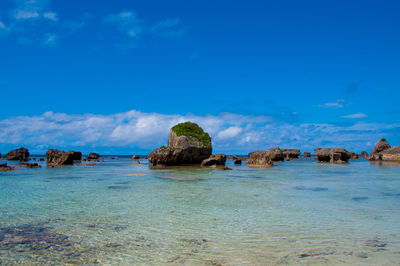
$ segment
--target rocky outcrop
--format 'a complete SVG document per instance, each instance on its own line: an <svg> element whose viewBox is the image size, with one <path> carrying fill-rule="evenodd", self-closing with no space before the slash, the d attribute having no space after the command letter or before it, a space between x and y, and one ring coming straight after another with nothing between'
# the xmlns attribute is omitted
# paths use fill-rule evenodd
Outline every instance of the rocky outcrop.
<svg viewBox="0 0 400 266"><path fill-rule="evenodd" d="M240 159L236 159L234 162L235 165L241 165L242 164L242 160Z"/></svg>
<svg viewBox="0 0 400 266"><path fill-rule="evenodd" d="M384 151L380 153L381 155L381 160L386 161L400 161L400 146L395 146L391 148Z"/></svg>
<svg viewBox="0 0 400 266"><path fill-rule="evenodd" d="M301 153L299 149L282 149L283 154L286 160L289 161L294 159L298 159L298 157L299 157Z"/></svg>
<svg viewBox="0 0 400 266"><path fill-rule="evenodd" d="M364 151L362 151L360 155L362 156L360 157L368 157L369 156L368 152Z"/></svg>
<svg viewBox="0 0 400 266"><path fill-rule="evenodd" d="M220 154L211 155L210 157L202 161L201 166L205 166L220 165L225 165L226 161L227 158L225 154L220 153Z"/></svg>
<svg viewBox="0 0 400 266"><path fill-rule="evenodd" d="M140 156L138 155L134 155L130 158L133 159L140 159Z"/></svg>
<svg viewBox="0 0 400 266"><path fill-rule="evenodd" d="M25 168L42 168L40 167L42 166L37 163L26 163L25 166Z"/></svg>
<svg viewBox="0 0 400 266"><path fill-rule="evenodd" d="M381 158L380 153L391 148L391 147L384 137L383 139L379 140L377 144L375 146L370 154L368 159L371 160L381 160Z"/></svg>
<svg viewBox="0 0 400 266"><path fill-rule="evenodd" d="M50 166L73 165L74 161L80 161L82 156L82 152L72 151L67 151L67 152L55 149L50 149L46 152L47 164Z"/></svg>
<svg viewBox="0 0 400 266"><path fill-rule="evenodd" d="M281 149L277 146L274 147L263 151L257 151L249 153L249 158L248 162L246 166L254 168L268 168L273 167L273 162L283 162L285 157Z"/></svg>
<svg viewBox="0 0 400 266"><path fill-rule="evenodd" d="M90 160L96 160L101 156L99 154L92 152L88 155L87 159Z"/></svg>
<svg viewBox="0 0 400 266"><path fill-rule="evenodd" d="M350 152L350 158L353 159L359 159L359 155L358 154L354 152Z"/></svg>
<svg viewBox="0 0 400 266"><path fill-rule="evenodd" d="M311 153L309 152L304 152L303 155L304 158L307 158L311 157Z"/></svg>
<svg viewBox="0 0 400 266"><path fill-rule="evenodd" d="M151 152L148 156L149 162L153 164L153 166L165 166L191 164L201 164L203 161L211 156L212 150L211 140L210 136L206 133L196 124L190 122L186 122L177 125L171 128L168 141L168 147L163 146Z"/></svg>
<svg viewBox="0 0 400 266"><path fill-rule="evenodd" d="M9 151L9 152L6 157L7 157L7 160L12 160L27 161L29 158L29 153L28 149L22 147L17 149Z"/></svg>
<svg viewBox="0 0 400 266"><path fill-rule="evenodd" d="M16 168L14 167L8 166L7 163L2 163L4 164L0 164L0 171L4 172L7 171L16 170Z"/></svg>
<svg viewBox="0 0 400 266"><path fill-rule="evenodd" d="M347 163L350 158L350 153L343 148L318 148L314 150L314 152L317 160L321 163L327 163L342 164Z"/></svg>

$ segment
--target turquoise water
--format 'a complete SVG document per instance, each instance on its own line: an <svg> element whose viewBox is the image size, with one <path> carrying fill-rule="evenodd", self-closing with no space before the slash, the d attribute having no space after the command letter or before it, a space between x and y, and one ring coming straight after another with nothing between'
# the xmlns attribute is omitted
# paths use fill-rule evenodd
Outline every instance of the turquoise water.
<svg viewBox="0 0 400 266"><path fill-rule="evenodd" d="M149 169L147 160L141 160L141 165L134 165L132 160L126 158L108 159L95 166L79 166L52 168L26 169L0 173L0 264L38 264L42 263L55 264L169 264L231 265L250 264L356 264L400 265L400 166L371 164L367 161L351 161L350 165L319 164L311 159L301 159L276 165L273 169L251 169L244 166L236 166L229 160L227 164L233 171L217 171L193 167L181 167L158 170Z"/></svg>

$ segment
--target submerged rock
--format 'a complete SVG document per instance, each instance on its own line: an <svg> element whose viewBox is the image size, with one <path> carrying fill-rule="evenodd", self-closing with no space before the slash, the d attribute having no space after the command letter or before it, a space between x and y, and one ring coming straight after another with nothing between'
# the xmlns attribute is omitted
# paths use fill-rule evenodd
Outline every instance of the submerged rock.
<svg viewBox="0 0 400 266"><path fill-rule="evenodd" d="M303 155L303 157L307 158L311 157L311 153L309 152L304 152Z"/></svg>
<svg viewBox="0 0 400 266"><path fill-rule="evenodd" d="M316 148L314 151L317 160L322 163L327 163L342 164L347 163L350 158L350 153L343 148Z"/></svg>
<svg viewBox="0 0 400 266"><path fill-rule="evenodd" d="M55 149L50 149L46 152L47 164L50 166L73 165L74 161L80 161L82 156L82 152L72 151L67 151L67 152Z"/></svg>
<svg viewBox="0 0 400 266"><path fill-rule="evenodd" d="M199 164L210 156L212 152L211 138L208 133L204 132L198 125L190 122L186 122L177 125L171 128L168 141L168 147L163 146L151 152L148 156L149 162L153 164L153 166L164 166L190 164Z"/></svg>
<svg viewBox="0 0 400 266"><path fill-rule="evenodd" d="M360 155L362 156L360 157L368 157L369 156L368 152L364 151L362 151Z"/></svg>
<svg viewBox="0 0 400 266"><path fill-rule="evenodd" d="M41 168L41 165L38 165L38 163L26 163L25 166L25 168Z"/></svg>
<svg viewBox="0 0 400 266"><path fill-rule="evenodd" d="M236 159L234 162L235 165L241 165L242 164L242 160L240 159Z"/></svg>
<svg viewBox="0 0 400 266"><path fill-rule="evenodd" d="M301 153L299 149L282 149L283 154L286 160L289 161L294 159L298 159L298 157L299 157Z"/></svg>
<svg viewBox="0 0 400 266"><path fill-rule="evenodd" d="M27 161L29 158L29 152L27 148L22 147L17 149L9 151L7 155L6 154L7 160L12 160Z"/></svg>
<svg viewBox="0 0 400 266"><path fill-rule="evenodd" d="M92 152L88 155L87 159L90 160L96 160L101 156L99 154Z"/></svg>
<svg viewBox="0 0 400 266"><path fill-rule="evenodd" d="M210 157L202 161L201 166L205 166L220 165L225 165L226 161L227 158L225 154L220 153L220 154L211 155Z"/></svg>

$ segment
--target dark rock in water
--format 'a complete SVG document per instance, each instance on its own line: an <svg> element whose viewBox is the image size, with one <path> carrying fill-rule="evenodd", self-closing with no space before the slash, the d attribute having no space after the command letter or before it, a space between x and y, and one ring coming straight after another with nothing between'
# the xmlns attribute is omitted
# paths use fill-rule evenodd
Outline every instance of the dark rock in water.
<svg viewBox="0 0 400 266"><path fill-rule="evenodd" d="M81 152L73 151L67 151L67 152L55 149L49 149L46 154L47 162L48 165L51 166L71 165L77 160L81 161L82 154Z"/></svg>
<svg viewBox="0 0 400 266"><path fill-rule="evenodd" d="M352 200L359 201L367 200L369 198L367 197L353 197Z"/></svg>
<svg viewBox="0 0 400 266"><path fill-rule="evenodd" d="M177 125L171 128L167 147L161 147L151 152L148 156L149 162L153 164L153 166L159 165L164 166L190 164L199 164L210 156L212 152L211 137L206 133L196 124L190 122L186 122Z"/></svg>
<svg viewBox="0 0 400 266"><path fill-rule="evenodd" d="M384 242L376 239L372 239L374 240L367 240L365 243L366 246L371 247L384 247L388 244Z"/></svg>
<svg viewBox="0 0 400 266"><path fill-rule="evenodd" d="M226 161L227 158L225 154L220 153L220 154L211 155L210 157L202 161L201 166L205 166L220 165L225 165Z"/></svg>
<svg viewBox="0 0 400 266"><path fill-rule="evenodd" d="M25 168L41 168L40 164L39 166L38 163L26 163L25 166Z"/></svg>
<svg viewBox="0 0 400 266"><path fill-rule="evenodd" d="M400 197L400 193L385 192L380 193L384 196L396 197Z"/></svg>
<svg viewBox="0 0 400 266"><path fill-rule="evenodd" d="M10 152L6 155L7 159L8 160L12 160L27 161L29 158L29 153L28 149L22 147L17 149L9 151Z"/></svg>
<svg viewBox="0 0 400 266"><path fill-rule="evenodd" d="M298 157L299 157L301 153L299 149L282 149L283 154L286 160L289 161L294 159L298 159Z"/></svg>
<svg viewBox="0 0 400 266"><path fill-rule="evenodd" d="M359 158L358 154L354 152L350 152L350 158L353 159L359 159Z"/></svg>
<svg viewBox="0 0 400 266"><path fill-rule="evenodd" d="M23 225L21 226L17 226L2 228L0 228L0 250L21 250L21 248L26 249L27 251L52 249L53 250L67 250L72 248L72 243L69 241L67 236L59 233L52 232L51 229L53 228L39 225Z"/></svg>
<svg viewBox="0 0 400 266"><path fill-rule="evenodd" d="M360 155L362 156L360 157L368 157L368 155L369 157L368 152L364 151L362 151Z"/></svg>
<svg viewBox="0 0 400 266"><path fill-rule="evenodd" d="M303 157L307 158L311 157L311 153L309 152L304 152L303 155Z"/></svg>
<svg viewBox="0 0 400 266"><path fill-rule="evenodd" d="M379 140L377 144L374 147L371 153L370 154L368 159L371 160L382 160L382 157L380 153L391 148L391 147L384 137L383 139Z"/></svg>
<svg viewBox="0 0 400 266"><path fill-rule="evenodd" d="M308 190L317 192L322 191L327 191L328 189L329 188L319 187L310 187L296 186L295 189L298 190Z"/></svg>
<svg viewBox="0 0 400 266"><path fill-rule="evenodd" d="M221 171L228 170L232 170L232 168L227 167L224 165L213 165L209 167L213 168L214 170Z"/></svg>
<svg viewBox="0 0 400 266"><path fill-rule="evenodd" d="M125 189L129 189L129 187L127 186L113 185L107 187L110 189L121 189L121 190Z"/></svg>
<svg viewBox="0 0 400 266"><path fill-rule="evenodd" d="M254 168L268 168L273 167L273 162L276 161L284 161L284 155L283 153L277 145L276 147L272 148L262 151L257 151L249 153L249 158L248 162L246 166Z"/></svg>
<svg viewBox="0 0 400 266"><path fill-rule="evenodd" d="M39 161L44 161L44 158L40 158Z"/></svg>
<svg viewBox="0 0 400 266"><path fill-rule="evenodd" d="M242 164L242 160L240 159L235 159L234 164L237 165L241 165Z"/></svg>
<svg viewBox="0 0 400 266"><path fill-rule="evenodd" d="M7 163L2 163L4 164L0 164L0 171L4 172L7 171L16 170L16 168L14 167L8 166Z"/></svg>
<svg viewBox="0 0 400 266"><path fill-rule="evenodd" d="M350 153L343 148L318 148L314 150L314 152L318 161L322 163L327 163L342 164L347 163L350 158Z"/></svg>
<svg viewBox="0 0 400 266"><path fill-rule="evenodd" d="M90 160L96 160L101 156L99 154L92 152L88 155L87 159Z"/></svg>
<svg viewBox="0 0 400 266"><path fill-rule="evenodd" d="M140 159L140 156L138 155L134 155L130 158L133 159Z"/></svg>

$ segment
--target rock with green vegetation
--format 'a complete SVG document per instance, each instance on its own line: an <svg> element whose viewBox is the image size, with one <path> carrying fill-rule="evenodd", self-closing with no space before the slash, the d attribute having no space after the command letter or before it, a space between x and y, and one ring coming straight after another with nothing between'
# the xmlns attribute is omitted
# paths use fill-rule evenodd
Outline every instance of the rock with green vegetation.
<svg viewBox="0 0 400 266"><path fill-rule="evenodd" d="M168 146L163 146L151 152L148 156L149 161L155 166L164 166L190 164L199 164L210 156L212 152L211 138L208 133L204 132L197 124L189 122L185 122L172 127L169 134Z"/></svg>

